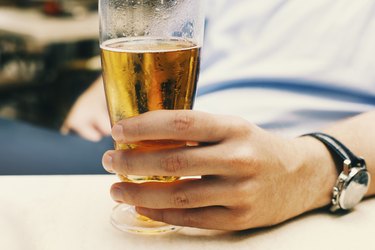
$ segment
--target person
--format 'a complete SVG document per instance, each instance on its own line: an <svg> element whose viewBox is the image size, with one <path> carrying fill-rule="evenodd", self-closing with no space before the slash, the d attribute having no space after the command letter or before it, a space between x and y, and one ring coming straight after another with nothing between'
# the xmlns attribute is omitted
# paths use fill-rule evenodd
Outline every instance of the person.
<svg viewBox="0 0 375 250"><path fill-rule="evenodd" d="M105 98L102 79L100 78L92 84L78 99L74 104L66 118L61 128L61 132L64 134L68 134L73 132L90 141L97 142L105 137L110 135L111 129Z"/></svg>
<svg viewBox="0 0 375 250"><path fill-rule="evenodd" d="M301 135L315 131L322 131L336 138L366 160L368 170L373 176L375 171L374 142L375 132L371 125L375 120L375 97L373 65L375 30L371 29L375 21L371 11L375 3L371 0L351 1L337 1L319 0L307 3L300 1L266 1L215 0L210 3L200 82L200 96L197 100L196 109L201 111L155 111L121 121L112 128L112 138L118 142L129 143L145 140L169 139L196 142L196 146L150 152L110 150L103 155L103 164L108 172L131 175L203 176L199 178L184 179L171 183L116 183L110 188L113 200L137 206L138 212L152 219L178 225L212 229L238 230L275 225L309 211L329 205L338 174L335 163L329 150L316 138ZM96 140L105 134L99 129L101 120L87 117L90 122L83 126L73 118L82 107L78 103L68 118L66 128L80 133L86 126L96 131L96 136L81 132L83 136ZM371 197L375 192L375 186L372 182L366 195Z"/></svg>
<svg viewBox="0 0 375 250"><path fill-rule="evenodd" d="M112 128L112 136L118 143L132 143L146 140L177 140L196 142L197 146L146 152L137 150L125 151L107 151L103 157L103 164L108 172L125 175L198 176L203 178L189 178L170 183L115 183L110 190L114 201L135 205L138 212L152 219L175 225L224 230L239 230L276 225L311 210L328 206L332 198L332 191L342 166L334 161L333 155L322 142L311 136L299 136L308 132L321 131L334 137L366 160L368 171L375 175L375 130L372 125L375 121L375 76L371 69L375 64L373 59L375 31L371 28L375 23L372 11L375 5L374 1L333 1L320 0L307 3L300 1L254 1L217 1L211 5L208 22L201 83L201 93L220 92L198 98L197 109L208 109L222 114L214 114L197 111L155 111L121 121ZM375 195L375 183L371 182L366 196ZM240 113L247 119L232 115Z"/></svg>
<svg viewBox="0 0 375 250"><path fill-rule="evenodd" d="M107 150L113 147L112 139L107 137L98 142L93 142L82 138L74 134L64 135L60 134L59 131L51 130L35 126L24 122L16 121L0 118L0 175L62 175L85 174L106 174L101 165L102 154Z"/></svg>
<svg viewBox="0 0 375 250"><path fill-rule="evenodd" d="M111 129L106 108L104 94L100 87L102 88L100 80L91 86L86 92L79 97L64 124L60 132L35 126L24 122L8 120L0 117L0 175L62 175L85 174L106 174L101 165L101 155L107 150L113 147L113 140L109 137L103 137L103 135L109 135ZM82 124L83 130L74 131L69 128L71 122L76 122ZM94 122L100 120L97 127L89 128L84 126ZM92 135L92 131L98 131L97 133ZM77 136L81 132L83 136ZM97 92L100 96L95 96Z"/></svg>

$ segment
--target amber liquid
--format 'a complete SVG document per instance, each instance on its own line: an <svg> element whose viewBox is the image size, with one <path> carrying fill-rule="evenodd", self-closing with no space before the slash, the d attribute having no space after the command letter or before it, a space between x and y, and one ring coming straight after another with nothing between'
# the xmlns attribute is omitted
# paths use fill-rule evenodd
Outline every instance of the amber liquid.
<svg viewBox="0 0 375 250"><path fill-rule="evenodd" d="M200 48L191 42L180 40L166 40L154 38L146 38L142 39L115 39L108 41L101 46L101 51L104 82L107 102L112 125L123 119L135 116L149 111L160 110L192 109L196 92L196 87L199 73L200 55ZM186 146L186 142L172 141L144 141L132 145L124 144L115 144L116 149L123 150L129 150L137 148L139 150L153 150ZM157 181L166 182L175 180L179 177L157 176L120 176L123 181L141 182L150 181Z"/></svg>

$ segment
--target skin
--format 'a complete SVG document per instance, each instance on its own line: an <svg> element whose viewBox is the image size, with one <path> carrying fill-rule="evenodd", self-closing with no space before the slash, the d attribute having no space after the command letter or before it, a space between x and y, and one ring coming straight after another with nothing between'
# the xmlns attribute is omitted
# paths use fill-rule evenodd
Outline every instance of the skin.
<svg viewBox="0 0 375 250"><path fill-rule="evenodd" d="M275 225L306 212L329 205L331 200L332 190L338 175L335 165L329 152L321 142L311 137L287 139L266 131L238 117L221 116L193 111L155 111L121 121L112 128L113 139L121 143L133 143L138 141L167 139L189 141L192 146L148 152L139 150L117 151L107 151L103 157L103 164L106 170L112 173L127 175L198 176L203 178L191 178L169 183L116 183L111 188L111 195L115 201L136 206L139 213L155 220L177 225L210 229L231 230L240 230ZM363 156L366 160L370 173L375 174L375 143L375 131L367 125L375 122L375 111L337 123L324 131L340 140L356 154ZM374 181L367 194L372 196L375 192Z"/></svg>
<svg viewBox="0 0 375 250"><path fill-rule="evenodd" d="M100 78L89 87L78 99L73 106L68 115L61 128L61 134L67 134L71 132L77 133L80 136L85 139L96 142L101 140L105 136L110 136L111 130L105 97L103 88L103 84L101 78Z"/></svg>

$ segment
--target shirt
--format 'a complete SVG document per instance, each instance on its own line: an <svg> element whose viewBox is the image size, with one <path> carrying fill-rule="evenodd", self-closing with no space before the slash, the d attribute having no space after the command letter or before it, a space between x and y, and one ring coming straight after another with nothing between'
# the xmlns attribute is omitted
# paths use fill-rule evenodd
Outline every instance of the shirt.
<svg viewBox="0 0 375 250"><path fill-rule="evenodd" d="M288 135L296 135L317 130L340 119L368 111L373 109L375 104L375 14L375 0L316 0L312 1L294 0L207 0L208 10L205 41L202 57L202 71L199 84L199 97L196 103L197 109L214 113L237 115L268 129Z"/></svg>

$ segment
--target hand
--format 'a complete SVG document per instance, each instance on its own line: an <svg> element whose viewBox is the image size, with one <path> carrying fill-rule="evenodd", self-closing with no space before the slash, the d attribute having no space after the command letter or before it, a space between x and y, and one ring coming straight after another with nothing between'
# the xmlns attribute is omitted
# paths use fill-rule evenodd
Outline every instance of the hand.
<svg viewBox="0 0 375 250"><path fill-rule="evenodd" d="M98 80L84 93L80 96L73 106L68 115L61 129L62 134L67 134L71 131L75 132L82 137L88 140L93 141L97 141L101 140L103 136L109 136L111 129L105 99L104 91L101 80Z"/></svg>
<svg viewBox="0 0 375 250"><path fill-rule="evenodd" d="M306 160L310 154L316 156L314 164L326 164L334 169L329 154L320 143L311 138L285 139L265 131L256 126L236 117L220 116L191 111L154 111L122 121L113 128L112 132L115 140L122 143L133 143L139 141L169 139L199 142L198 146L146 152L138 150L118 151L108 151L103 157L103 164L109 172L125 175L196 176L202 176L202 178L185 179L170 183L117 183L112 186L111 193L115 201L135 205L139 213L155 220L177 225L212 229L237 230L274 225L307 211L329 204L331 189L335 180L335 173L327 167L317 171L315 166L310 166ZM325 158L328 162L320 162Z"/></svg>

